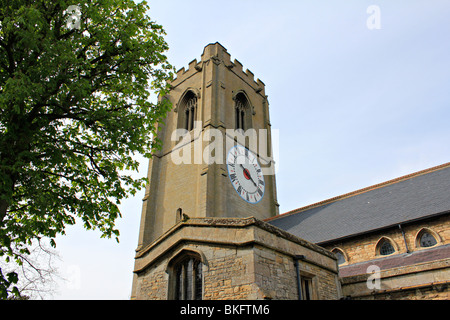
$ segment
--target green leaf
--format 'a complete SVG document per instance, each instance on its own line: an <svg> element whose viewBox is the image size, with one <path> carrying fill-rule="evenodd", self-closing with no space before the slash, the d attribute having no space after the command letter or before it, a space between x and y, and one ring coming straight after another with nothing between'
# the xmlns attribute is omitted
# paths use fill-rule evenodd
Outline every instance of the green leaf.
<svg viewBox="0 0 450 320"><path fill-rule="evenodd" d="M150 155L161 144L158 140L148 138L156 134L156 124L162 121L171 107L166 99L154 104L148 102L152 94L164 96L168 91L168 84L173 78L173 68L164 54L168 49L163 28L148 16L149 8L146 2L135 3L131 0L81 0L76 2L81 12L80 30L67 28L65 11L71 3L64 0L46 1L13 0L0 7L0 223L0 255L8 255L7 261L18 260L12 248L18 248L18 253L26 256L33 239L50 238L51 247L56 247L55 236L65 233L65 227L81 220L87 229L99 229L102 237L118 239L119 233L114 223L121 216L117 204L144 187L146 179L132 178L122 170L137 170L138 164L132 157L136 154ZM17 276L11 274L4 277L0 273L0 293L3 297Z"/></svg>
<svg viewBox="0 0 450 320"><path fill-rule="evenodd" d="M16 284L18 281L18 277L17 273L13 272L11 272L7 274L7 278L8 282L12 284L12 283Z"/></svg>

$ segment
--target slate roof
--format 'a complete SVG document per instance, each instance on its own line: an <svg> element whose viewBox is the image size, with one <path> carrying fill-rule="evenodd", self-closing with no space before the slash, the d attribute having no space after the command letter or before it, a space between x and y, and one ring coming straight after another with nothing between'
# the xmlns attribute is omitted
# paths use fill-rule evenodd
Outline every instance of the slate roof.
<svg viewBox="0 0 450 320"><path fill-rule="evenodd" d="M291 211L265 221L308 241L319 244L396 225L412 221L450 212L450 162L442 165L418 172L359 190Z"/></svg>

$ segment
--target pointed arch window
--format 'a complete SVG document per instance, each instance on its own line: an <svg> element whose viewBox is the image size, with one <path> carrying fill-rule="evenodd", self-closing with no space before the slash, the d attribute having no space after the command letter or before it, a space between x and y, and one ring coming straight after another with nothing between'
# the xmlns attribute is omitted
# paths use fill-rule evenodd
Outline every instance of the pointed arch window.
<svg viewBox="0 0 450 320"><path fill-rule="evenodd" d="M396 251L395 250L393 243L390 240L386 238L383 238L378 242L377 247L377 252L379 255L383 255L383 256L392 254Z"/></svg>
<svg viewBox="0 0 450 320"><path fill-rule="evenodd" d="M418 247L420 247L425 248L434 246L438 244L438 236L433 232L427 228L423 228L418 234L416 238L416 242Z"/></svg>
<svg viewBox="0 0 450 320"><path fill-rule="evenodd" d="M420 238L420 246L423 247L430 247L436 245L437 243L436 239L434 238L432 234L424 231Z"/></svg>
<svg viewBox="0 0 450 320"><path fill-rule="evenodd" d="M185 129L188 131L194 130L195 121L197 120L198 100L198 95L191 90L187 90L182 97L180 102L175 110L178 114L178 121L177 128L181 129Z"/></svg>

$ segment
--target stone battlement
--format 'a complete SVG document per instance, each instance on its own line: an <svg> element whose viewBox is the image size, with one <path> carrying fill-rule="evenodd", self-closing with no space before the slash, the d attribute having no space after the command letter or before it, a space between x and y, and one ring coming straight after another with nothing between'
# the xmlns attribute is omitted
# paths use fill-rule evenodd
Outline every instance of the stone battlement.
<svg viewBox="0 0 450 320"><path fill-rule="evenodd" d="M258 93L264 94L265 84L258 78L255 82L254 74L248 69L244 70L243 66L236 58L232 63L231 56L221 44L217 42L212 44L208 44L204 49L199 62L195 59L190 62L186 70L184 66L176 72L176 77L171 84L175 86L197 73L202 71L205 63L212 62L218 65L222 64L246 82Z"/></svg>

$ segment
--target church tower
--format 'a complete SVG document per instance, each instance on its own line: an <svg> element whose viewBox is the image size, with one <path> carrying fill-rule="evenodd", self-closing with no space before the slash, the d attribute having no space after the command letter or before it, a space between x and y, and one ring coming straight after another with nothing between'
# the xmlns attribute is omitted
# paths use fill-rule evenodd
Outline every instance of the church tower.
<svg viewBox="0 0 450 320"><path fill-rule="evenodd" d="M163 147L150 158L148 173L149 182L143 201L139 238L133 273L132 299L206 300L231 299L295 299L303 297L318 299L338 299L340 295L336 259L334 254L294 236L263 221L278 215L272 135L269 117L269 107L264 84L236 60L232 62L226 49L218 43L205 46L200 62L193 60L186 71L183 67L172 82L169 94L161 99L169 99L173 106L157 133ZM302 286L308 289L306 294L301 293Z"/></svg>
<svg viewBox="0 0 450 320"><path fill-rule="evenodd" d="M205 47L200 61L194 60L190 62L187 71L184 67L178 71L168 96L162 98L170 100L173 106L164 123L160 125L158 138L162 141L162 149L157 151L149 161L148 175L149 181L143 203L138 249L145 247L183 219L212 217L225 218L236 218L254 217L261 220L275 216L278 212L268 99L265 93L265 85L248 70L244 71L241 63L237 60L231 61L229 53L220 43L213 43Z"/></svg>

